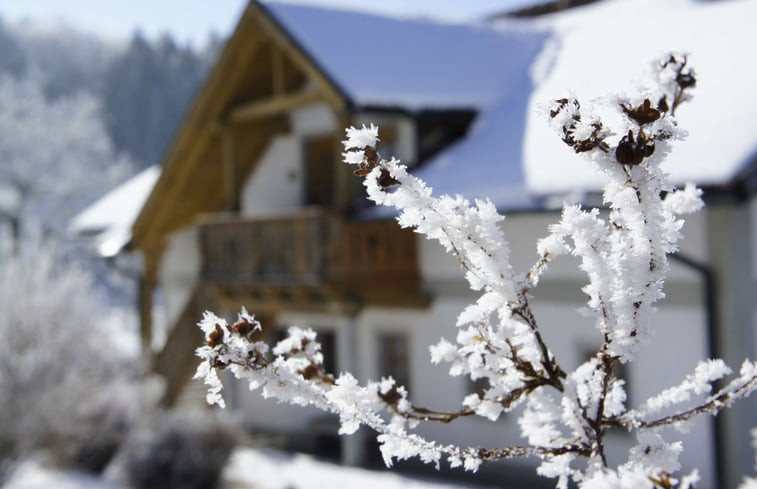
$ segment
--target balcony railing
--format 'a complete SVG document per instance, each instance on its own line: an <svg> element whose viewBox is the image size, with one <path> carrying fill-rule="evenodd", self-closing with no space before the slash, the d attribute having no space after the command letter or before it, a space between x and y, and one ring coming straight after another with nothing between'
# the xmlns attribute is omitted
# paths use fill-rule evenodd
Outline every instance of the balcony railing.
<svg viewBox="0 0 757 489"><path fill-rule="evenodd" d="M371 289L390 287L415 287L418 282L415 239L412 232L400 229L395 221L345 221L331 215L317 211L307 211L296 215L273 218L257 218L219 217L201 224L199 236L202 256L202 277L205 282L225 285L328 286L340 289L362 288Z"/></svg>

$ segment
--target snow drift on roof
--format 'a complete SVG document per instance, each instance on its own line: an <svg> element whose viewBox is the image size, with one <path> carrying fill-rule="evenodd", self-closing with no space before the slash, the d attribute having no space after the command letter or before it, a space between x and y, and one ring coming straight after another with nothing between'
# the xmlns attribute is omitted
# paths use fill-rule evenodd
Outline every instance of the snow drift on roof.
<svg viewBox="0 0 757 489"><path fill-rule="evenodd" d="M671 50L687 51L699 77L693 101L682 106L677 113L681 126L690 132L689 140L677 143L665 166L675 184L693 181L700 185L720 185L728 183L754 157L757 146L757 71L751 51L757 44L757 33L752 24L757 15L757 2L750 0L734 0L727 2L700 2L689 0L608 0L531 22L534 29L552 33L531 66L517 66L509 73L511 77L529 76L530 82L521 79L516 85L520 90L483 109L468 137L429 163L420 174L438 191L479 197L488 194L499 208L519 208L538 201L533 196L598 190L603 183L600 176L583 158L573 153L549 128L538 105L572 93L584 103L624 89L634 90L628 80L644 81L650 61Z"/></svg>
<svg viewBox="0 0 757 489"><path fill-rule="evenodd" d="M69 227L70 232L83 236L95 236L97 252L106 257L115 256L131 238L131 228L160 174L160 166L151 166L136 175L111 191L81 212L73 219Z"/></svg>
<svg viewBox="0 0 757 489"><path fill-rule="evenodd" d="M481 110L465 139L449 148L415 173L438 193L461 194L468 198L489 198L498 208L517 209L534 207L538 202L526 187L524 169L522 165L529 95L533 89L529 70L542 48L547 35L540 31L534 31L529 35L531 43L522 43L517 48L517 55L507 57L508 75L508 91L502 93L496 102ZM520 37L528 37L525 32Z"/></svg>
<svg viewBox="0 0 757 489"><path fill-rule="evenodd" d="M551 47L544 51L534 73L535 90L531 93L528 110L523 163L528 190L539 193L562 192L577 189L595 189L601 185L598 175L579 156L572 154L551 131L538 114L537 104L564 96L571 90L582 102L628 87L628 80L643 80L649 61L672 49L690 53L690 62L698 74L698 85L693 91L694 99L680 108L677 115L681 127L689 131L689 140L676 144L665 165L673 182L680 184L690 180L702 185L726 184L749 162L757 148L757 71L753 51L757 43L757 31L753 25L757 15L757 2L750 0L734 0L719 2L684 0L608 0L545 19L553 33Z"/></svg>

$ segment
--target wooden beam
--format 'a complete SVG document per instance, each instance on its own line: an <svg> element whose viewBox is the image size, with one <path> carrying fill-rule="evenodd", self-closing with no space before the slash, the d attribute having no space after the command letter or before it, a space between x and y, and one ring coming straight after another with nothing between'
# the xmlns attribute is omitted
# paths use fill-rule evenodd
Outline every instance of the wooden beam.
<svg viewBox="0 0 757 489"><path fill-rule="evenodd" d="M223 156L224 186L224 192L225 210L234 212L239 210L239 204L235 147L233 134L229 127L223 127L221 134L221 140Z"/></svg>
<svg viewBox="0 0 757 489"><path fill-rule="evenodd" d="M285 94L285 86L283 61L283 54L281 49L273 43L271 46L272 79L273 93L276 98Z"/></svg>
<svg viewBox="0 0 757 489"><path fill-rule="evenodd" d="M251 102L239 105L231 109L227 120L232 123L238 123L253 122L270 117L283 114L297 107L318 101L324 99L318 91L308 90L287 95L283 95L263 100Z"/></svg>
<svg viewBox="0 0 757 489"><path fill-rule="evenodd" d="M334 84L293 41L285 32L268 17L267 13L263 12L262 7L251 1L249 8L245 11L245 15L255 15L266 34L277 43L291 61L301 69L310 79L314 81L319 92L321 92L326 102L336 110L340 111L346 108L345 95Z"/></svg>

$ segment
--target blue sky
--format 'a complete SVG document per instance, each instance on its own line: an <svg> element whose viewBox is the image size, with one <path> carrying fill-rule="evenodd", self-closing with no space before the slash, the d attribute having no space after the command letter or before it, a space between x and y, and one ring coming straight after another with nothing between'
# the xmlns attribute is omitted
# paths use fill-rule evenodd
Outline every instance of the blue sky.
<svg viewBox="0 0 757 489"><path fill-rule="evenodd" d="M154 37L166 31L171 32L178 41L202 45L211 30L223 36L232 29L247 0L31 0L0 0L0 15L6 20L16 21L26 18L47 23L63 23L113 40L128 39L137 27L148 37ZM453 20L473 19L493 12L529 3L533 0L298 0L294 3L326 5L398 16L417 16Z"/></svg>

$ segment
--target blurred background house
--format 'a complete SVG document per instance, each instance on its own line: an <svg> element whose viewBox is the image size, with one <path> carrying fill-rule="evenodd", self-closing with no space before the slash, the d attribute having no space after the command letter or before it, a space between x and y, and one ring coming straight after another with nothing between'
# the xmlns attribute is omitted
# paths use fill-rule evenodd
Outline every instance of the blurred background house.
<svg viewBox="0 0 757 489"><path fill-rule="evenodd" d="M535 243L558 218L563 201L601 206L601 178L546 128L540 104L573 92L582 102L629 87L629 80L643 80L648 63L671 48L689 51L700 81L691 103L679 109L680 124L691 132L689 140L677 144L666 165L676 186L692 180L705 190L706 210L687 219L681 251L672 257L672 268L658 315L656 339L625 372L631 405L679 381L704 357L723 357L733 368L757 353L755 293L757 274L757 99L752 92L757 76L750 52L757 40L750 22L757 13L757 1L609 0L594 2L553 2L471 24L438 23L284 4L251 2L222 50L165 155L159 178L129 184L144 200L137 214L106 230L117 249L140 255L140 309L142 345L151 368L165 379L164 404L177 407L204 404L204 386L188 382L197 363L193 352L202 340L196 324L206 309L233 317L243 305L263 322L265 339L275 342L290 324L315 328L323 342L327 368L353 372L362 380L389 375L408 386L414 403L437 409L454 409L469 392L486 388L430 364L427 347L441 337L454 338L456 316L475 296L466 287L457 262L437 247L396 226L391 211L366 205L360 180L339 160L345 126L374 123L380 126L381 154L400 158L438 193L458 193L470 198L490 198L507 217L504 227L511 243L514 268L525 271L535 260ZM252 431L279 436L287 447L334 455L349 464L366 464L379 457L367 433L338 438L336 420L319 412L275 404L229 380L226 398ZM732 487L754 464L747 429L757 424L757 404L750 398L716 420L698 419L684 439L683 468L699 468L705 487ZM535 292L534 305L547 342L563 365L575 368L599 342L594 329L575 311L586 301L580 289L586 280L569 257L555 263ZM443 441L489 446L517 443L520 434L513 415L496 424L469 418L447 426L423 426L420 432ZM627 433L612 433L618 458L633 441Z"/></svg>

